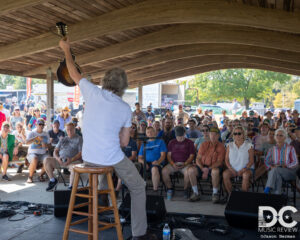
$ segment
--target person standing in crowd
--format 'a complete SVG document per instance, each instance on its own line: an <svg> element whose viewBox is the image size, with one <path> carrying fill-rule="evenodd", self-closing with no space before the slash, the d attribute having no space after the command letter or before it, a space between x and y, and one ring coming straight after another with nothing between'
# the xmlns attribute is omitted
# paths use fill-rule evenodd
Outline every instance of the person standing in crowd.
<svg viewBox="0 0 300 240"><path fill-rule="evenodd" d="M183 110L183 106L181 103L178 107L178 111L179 112L175 113L176 118L176 122L179 123L180 120L181 123L182 124L186 125L188 121L189 117L189 114Z"/></svg>
<svg viewBox="0 0 300 240"><path fill-rule="evenodd" d="M150 126L151 127L147 127L146 132L146 136L149 138L145 147L143 143L138 154L138 160L146 169L148 171L152 174L151 175L153 186L153 191L157 191L160 180L161 164L165 159L167 150L166 146L163 140L159 139L156 139L156 134L154 128ZM146 166L144 166L144 147L146 151Z"/></svg>
<svg viewBox="0 0 300 240"><path fill-rule="evenodd" d="M70 109L66 106L67 107L63 108L61 114L58 115L56 119L57 120L58 120L60 124L59 127L60 130L63 131L65 130L65 125L70 122L71 122L72 118L70 114Z"/></svg>
<svg viewBox="0 0 300 240"><path fill-rule="evenodd" d="M184 194L187 199L188 195L187 189L189 184L189 178L187 170L190 165L194 159L195 154L195 150L194 143L190 140L185 137L186 131L183 126L175 126L175 132L176 138L170 141L168 145L168 152L167 154L168 164L163 168L162 173L163 180L168 190L168 194L171 198L173 193L173 188L172 183L170 177L171 173L180 172L184 175Z"/></svg>
<svg viewBox="0 0 300 240"><path fill-rule="evenodd" d="M3 107L3 103L1 101L0 104L0 131L2 128L3 121L4 123L6 120L6 116L2 111Z"/></svg>
<svg viewBox="0 0 300 240"><path fill-rule="evenodd" d="M74 173L73 168L74 164L82 163L82 138L75 133L75 127L73 123L67 123L66 128L67 136L60 139L54 150L54 157L49 157L45 158L44 163L44 167L49 178L49 182L46 191L50 191L54 189L58 182L58 181L54 176L53 172L56 167L57 169L58 164L63 167L68 167L71 174L70 175L69 189L72 189L72 186L74 177Z"/></svg>
<svg viewBox="0 0 300 240"><path fill-rule="evenodd" d="M190 182L192 187L193 193L189 200L192 201L196 201L200 200L200 195L198 191L197 182L197 176L205 180L208 179L209 174L211 177L213 189L212 202L215 203L220 199L218 193L220 182L220 174L222 174L222 168L226 151L224 145L219 141L220 133L219 129L212 127L209 134L210 140L203 143L202 144L198 152L196 159L196 165L188 168L188 173Z"/></svg>
<svg viewBox="0 0 300 240"><path fill-rule="evenodd" d="M72 117L72 121L71 121L74 125L75 126L75 130L76 134L77 134L82 137L82 132L80 127L78 127L78 122L79 122L77 118L76 117Z"/></svg>
<svg viewBox="0 0 300 240"><path fill-rule="evenodd" d="M152 106L147 106L147 112L145 113L146 119L148 123L148 127L149 125L150 127L155 120L155 116L153 112L152 111Z"/></svg>
<svg viewBox="0 0 300 240"><path fill-rule="evenodd" d="M231 138L232 139L233 138L232 134L233 130L233 121L229 120L226 128L226 132L225 130L221 135L222 142L229 142Z"/></svg>
<svg viewBox="0 0 300 240"><path fill-rule="evenodd" d="M15 130L16 128L16 123L20 122L23 123L24 121L24 120L20 113L20 110L19 106L15 106L14 109L14 110L10 119L10 123L11 123L12 130Z"/></svg>
<svg viewBox="0 0 300 240"><path fill-rule="evenodd" d="M269 130L269 124L267 123L262 123L260 127L260 134L257 135L252 139L254 147L255 152L257 151L262 152L262 145L267 142L268 142L268 138L269 138L268 134Z"/></svg>
<svg viewBox="0 0 300 240"><path fill-rule="evenodd" d="M238 103L236 99L234 99L232 103L232 110L233 118L236 118L236 114L238 109L239 109L239 107Z"/></svg>
<svg viewBox="0 0 300 240"><path fill-rule="evenodd" d="M269 150L267 155L265 159L265 164L266 168L269 172L268 173L268 177L266 185L264 192L266 193L281 194L282 185L282 181L291 181L296 179L296 173L298 169L298 159L294 147L285 143L287 136L287 132L283 129L277 129L275 133L276 145Z"/></svg>
<svg viewBox="0 0 300 240"><path fill-rule="evenodd" d="M281 128L285 128L285 126L287 122L286 115L284 111L280 111L282 112L279 112L279 117L275 124L275 127L276 129Z"/></svg>
<svg viewBox="0 0 300 240"><path fill-rule="evenodd" d="M146 116L141 110L141 108L139 102L136 102L135 105L135 111L133 111L132 116L132 121L137 122L135 123L139 123L142 120L146 121L147 120Z"/></svg>
<svg viewBox="0 0 300 240"><path fill-rule="evenodd" d="M236 177L242 177L242 190L246 192L249 188L250 182L250 177L252 176L254 169L254 151L251 143L245 140L246 136L244 130L241 126L236 126L233 131L233 135L234 141L228 144L225 158L225 162L227 169L223 173L223 179L226 190L229 196L232 191L232 187L231 178Z"/></svg>
<svg viewBox="0 0 300 240"><path fill-rule="evenodd" d="M50 145L50 139L48 133L44 131L43 130L45 126L45 120L41 118L39 118L36 122L36 128L28 134L26 142L27 145L30 145L28 151L28 153L27 158L30 164L29 169L29 175L27 181L27 183L33 183L33 177L34 173L39 165L42 165L43 161L49 156L47 152L48 146L49 143ZM43 166L39 176L39 181L43 182L44 181L43 175L45 171Z"/></svg>
<svg viewBox="0 0 300 240"><path fill-rule="evenodd" d="M34 108L33 115L29 122L28 126L28 130L30 130L30 131L35 129L37 127L37 123L36 125L38 119L41 118L45 121L46 121L46 117L43 113L42 115L39 108Z"/></svg>
<svg viewBox="0 0 300 240"><path fill-rule="evenodd" d="M117 68L112 69L106 72L102 82L102 89L96 86L81 76L76 67L70 51L70 45L68 40L61 40L59 44L65 55L68 71L71 77L79 86L86 104L83 127L83 147L82 154L86 165L91 166L112 166L117 174L124 182L128 188L131 196L131 221L133 240L154 240L158 238L147 231L146 202L145 183L139 174L133 163L122 152L121 148L128 145L130 137L131 120L132 114L130 106L121 99L128 85L127 76L124 70ZM107 189L106 176L100 176L100 185Z"/></svg>
<svg viewBox="0 0 300 240"><path fill-rule="evenodd" d="M28 109L25 113L25 126L29 126L28 125L31 119L34 115L34 108L32 107L28 108L26 109Z"/></svg>
<svg viewBox="0 0 300 240"><path fill-rule="evenodd" d="M8 162L13 160L13 156L17 154L17 147L15 147L15 136L11 134L10 133L10 126L9 122L3 122L2 127L0 138L0 163L2 167L2 180L8 181L12 181L11 180L7 175Z"/></svg>

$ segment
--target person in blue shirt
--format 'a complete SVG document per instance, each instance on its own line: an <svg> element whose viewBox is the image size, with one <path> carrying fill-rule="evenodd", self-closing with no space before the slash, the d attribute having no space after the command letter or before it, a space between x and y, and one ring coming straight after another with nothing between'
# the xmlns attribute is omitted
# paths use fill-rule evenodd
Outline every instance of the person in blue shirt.
<svg viewBox="0 0 300 240"><path fill-rule="evenodd" d="M151 139L149 139L146 145L146 163L147 161L146 168L148 172L149 170L152 176L153 190L157 192L160 179L161 163L163 162L166 156L167 149L165 144L163 140L161 139L155 139L156 135L156 133L153 127L147 127L146 132L146 136ZM138 156L138 161L143 164L144 164L144 144L142 144Z"/></svg>

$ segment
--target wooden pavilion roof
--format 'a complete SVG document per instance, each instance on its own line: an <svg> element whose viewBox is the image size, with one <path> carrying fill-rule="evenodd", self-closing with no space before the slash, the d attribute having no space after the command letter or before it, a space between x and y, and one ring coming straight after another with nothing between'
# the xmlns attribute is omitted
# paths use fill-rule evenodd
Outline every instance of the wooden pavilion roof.
<svg viewBox="0 0 300 240"><path fill-rule="evenodd" d="M300 0L13 0L1 0L0 5L0 73L41 78L46 78L46 73L49 68L55 73L59 62L64 56L58 46L59 37L56 35L55 23L63 20L67 25L72 48L76 56L76 61L81 67L85 75L90 75L94 82L100 82L101 78L106 70L114 66L121 66L127 71L131 87L153 83L213 70L229 68L251 68L262 69L300 75Z"/></svg>

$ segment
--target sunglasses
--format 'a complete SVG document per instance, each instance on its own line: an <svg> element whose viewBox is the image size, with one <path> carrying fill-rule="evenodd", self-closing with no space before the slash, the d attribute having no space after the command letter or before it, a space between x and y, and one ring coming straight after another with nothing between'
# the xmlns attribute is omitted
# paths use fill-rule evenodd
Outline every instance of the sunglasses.
<svg viewBox="0 0 300 240"><path fill-rule="evenodd" d="M208 129L204 129L204 130L201 131L203 132L209 132L209 130Z"/></svg>
<svg viewBox="0 0 300 240"><path fill-rule="evenodd" d="M37 124L40 126L45 126L45 124Z"/></svg>
<svg viewBox="0 0 300 240"><path fill-rule="evenodd" d="M240 132L236 132L232 134L235 136L238 135L239 136L243 134Z"/></svg>

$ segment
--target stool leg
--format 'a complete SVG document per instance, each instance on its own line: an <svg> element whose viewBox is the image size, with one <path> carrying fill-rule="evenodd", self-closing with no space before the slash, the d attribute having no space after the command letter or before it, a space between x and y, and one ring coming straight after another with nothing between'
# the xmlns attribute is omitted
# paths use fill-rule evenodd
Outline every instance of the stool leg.
<svg viewBox="0 0 300 240"><path fill-rule="evenodd" d="M109 195L110 194L111 199L114 210L114 214L116 226L117 236L118 236L118 240L123 240L123 235L122 233L120 221L119 214L117 206L116 198L115 194L114 187L112 179L112 176L110 172L108 172L107 174L107 178L108 186L110 191Z"/></svg>
<svg viewBox="0 0 300 240"><path fill-rule="evenodd" d="M79 180L79 173L75 172L75 174L73 186L71 195L69 205L66 221L63 237L63 240L67 240L69 235L69 231L70 225L72 218L72 212L74 208L75 200L76 196L74 195L76 194Z"/></svg>
<svg viewBox="0 0 300 240"><path fill-rule="evenodd" d="M93 174L92 177L92 183L93 201L93 240L98 240L98 230L99 226L98 221L98 176L97 174Z"/></svg>
<svg viewBox="0 0 300 240"><path fill-rule="evenodd" d="M90 217L88 219L88 231L89 233L93 233L93 219L94 218ZM89 195L91 196L93 195L92 190L92 174L89 174ZM93 207L92 202L93 202L91 198L90 197L88 203L89 201L88 210L89 214L93 214ZM93 238L90 234L88 237L88 240L92 240Z"/></svg>

